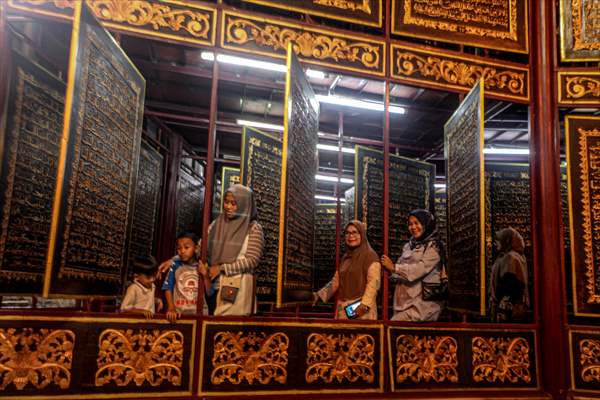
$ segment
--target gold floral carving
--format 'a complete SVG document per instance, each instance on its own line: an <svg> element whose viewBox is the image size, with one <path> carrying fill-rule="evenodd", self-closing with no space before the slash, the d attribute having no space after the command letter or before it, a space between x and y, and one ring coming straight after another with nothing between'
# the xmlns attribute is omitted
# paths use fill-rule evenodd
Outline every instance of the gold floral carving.
<svg viewBox="0 0 600 400"><path fill-rule="evenodd" d="M581 184L580 188L581 192L582 222L582 226L584 233L584 246L586 273L586 283L585 288L589 294L586 301L589 304L600 304L600 294L596 293L596 283L594 253L594 226L597 222L592 217L592 201L590 187L590 162L589 158L590 150L588 146L588 137L592 136L596 137L600 136L599 129L587 130L578 127L579 143L579 148L580 164L579 162Z"/></svg>
<svg viewBox="0 0 600 400"><path fill-rule="evenodd" d="M400 383L404 382L409 379L414 383L427 382L433 381L438 383L447 381L450 382L458 382L458 376L457 343L455 339L449 336L440 336L434 337L430 336L402 335L396 339L397 359L396 381Z"/></svg>
<svg viewBox="0 0 600 400"><path fill-rule="evenodd" d="M298 56L319 60L333 60L337 62L344 62L359 63L370 69L378 69L381 59L379 46L361 42L350 42L346 39L271 25L261 26L247 19L233 17L227 20L226 33L226 42L242 45L253 42L260 46L269 47L276 51L284 51L290 41L294 51Z"/></svg>
<svg viewBox="0 0 600 400"><path fill-rule="evenodd" d="M373 337L367 334L326 334L312 333L307 340L307 369L305 375L306 382L311 383L320 379L327 383L331 383L335 378L340 384L344 381L355 382L360 379L371 384L375 380L373 368L375 355L375 343Z"/></svg>
<svg viewBox="0 0 600 400"><path fill-rule="evenodd" d="M188 9L174 9L163 3L152 3L148 1L139 0L133 1L109 0L87 0L90 6L97 17L102 20L119 23L126 23L132 26L142 26L151 25L153 29L157 31L164 27L175 32L183 30L195 37L204 38L208 38L211 26L210 19L210 14Z"/></svg>
<svg viewBox="0 0 600 400"><path fill-rule="evenodd" d="M600 382L600 341L586 338L579 341L581 372L581 379L585 382Z"/></svg>
<svg viewBox="0 0 600 400"><path fill-rule="evenodd" d="M587 41L583 38L584 34L584 27L587 27L592 33L595 29L599 29L600 22L593 22L598 20L598 14L600 11L600 5L595 1L571 0L573 36L573 50L600 50L600 40L592 35L592 40Z"/></svg>
<svg viewBox="0 0 600 400"><path fill-rule="evenodd" d="M62 330L25 328L21 329L10 328L8 329L0 329L0 390L4 390L12 383L17 390L22 390L29 384L38 389L42 389L53 383L63 390L69 388L71 379L71 370L75 337L74 331L68 330Z"/></svg>
<svg viewBox="0 0 600 400"><path fill-rule="evenodd" d="M529 357L529 345L526 339L519 337L514 338L474 337L472 340L472 346L473 378L475 382L484 382L494 383L498 382L518 383L519 381L527 383L531 382L530 364Z"/></svg>
<svg viewBox="0 0 600 400"><path fill-rule="evenodd" d="M574 77L566 77L566 85L565 85L567 97L573 99L578 99L587 96L597 97L600 98L600 79L595 79L590 77L580 76Z"/></svg>
<svg viewBox="0 0 600 400"><path fill-rule="evenodd" d="M257 334L253 332L248 333L218 332L214 338L214 353L212 359L213 370L211 374L211 384L218 385L226 381L237 385L245 381L251 385L256 381L262 385L274 382L285 384L287 380L288 349L289 339L284 333L276 333L269 335L263 332Z"/></svg>
<svg viewBox="0 0 600 400"><path fill-rule="evenodd" d="M362 0L362 3L354 1L348 0L313 0L313 4L337 8L345 10L356 11L360 11L370 15L372 12L370 5L370 0Z"/></svg>
<svg viewBox="0 0 600 400"><path fill-rule="evenodd" d="M97 360L98 369L95 375L95 386L102 386L111 382L119 386L126 386L133 381L139 387L146 381L152 386L157 386L166 382L179 387L182 381L182 371L184 338L181 332L173 330L163 331L156 330L150 331L141 329L136 331L131 329L123 330L107 329L102 332L99 339L99 352Z"/></svg>
<svg viewBox="0 0 600 400"><path fill-rule="evenodd" d="M509 10L508 19L504 25L507 30L492 29L471 25L469 19L465 19L465 16L472 16L473 12L468 12L460 13L461 17L456 20L456 24L448 21L457 18L453 16L443 16L442 10L445 8L433 3L426 5L424 11L430 13L429 18L423 18L413 15L413 0L404 0L404 24L445 31L450 32L464 33L480 37L490 37L496 39L506 39L514 41L518 41L517 28L517 0L505 0L504 8ZM468 0L464 0L461 2L452 2L465 10L468 7L468 3L476 3ZM477 3L473 5L477 8Z"/></svg>
<svg viewBox="0 0 600 400"><path fill-rule="evenodd" d="M519 72L507 70L500 70L494 67L482 65L468 64L465 62L452 60L434 56L423 56L408 52L398 51L395 56L396 60L397 73L402 76L411 76L415 74L419 74L426 78L432 78L436 81L442 81L448 84L469 88L475 85L483 76L485 89L490 90L497 89L507 91L516 95L524 95L526 89L525 72Z"/></svg>

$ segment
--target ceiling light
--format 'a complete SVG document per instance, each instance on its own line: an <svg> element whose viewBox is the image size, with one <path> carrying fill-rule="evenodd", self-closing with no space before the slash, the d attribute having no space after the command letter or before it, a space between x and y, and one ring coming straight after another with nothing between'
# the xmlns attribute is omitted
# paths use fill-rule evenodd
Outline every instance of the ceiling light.
<svg viewBox="0 0 600 400"><path fill-rule="evenodd" d="M319 79L325 79L325 73L321 71L311 69L307 69L305 72L308 77Z"/></svg>
<svg viewBox="0 0 600 400"><path fill-rule="evenodd" d="M331 196L319 195L314 195L315 199L324 200L336 201L339 200L335 197ZM344 198L340 198L340 202L343 203L347 202L346 201Z"/></svg>
<svg viewBox="0 0 600 400"><path fill-rule="evenodd" d="M528 155L529 153L529 149L523 148L484 148L483 153L485 154L508 155Z"/></svg>
<svg viewBox="0 0 600 400"><path fill-rule="evenodd" d="M322 144L317 144L317 149L322 150L335 152L339 152L339 150L338 146ZM355 150L354 148L350 148L342 147L342 152L351 154L355 154Z"/></svg>
<svg viewBox="0 0 600 400"><path fill-rule="evenodd" d="M368 101L346 97L326 95L316 95L318 101L322 103L334 104L339 105L364 109L378 111L384 111L384 103ZM400 106L390 105L389 109L390 113L405 114L405 109Z"/></svg>
<svg viewBox="0 0 600 400"><path fill-rule="evenodd" d="M435 183L434 186L436 188L446 188L446 184L439 183Z"/></svg>
<svg viewBox="0 0 600 400"><path fill-rule="evenodd" d="M317 174L316 176L315 174L315 179L323 181L336 182L338 182L338 178L334 176ZM345 178L342 177L339 181L343 183L350 183L350 184L354 183L353 179Z"/></svg>
<svg viewBox="0 0 600 400"><path fill-rule="evenodd" d="M267 129L267 130L282 131L285 129L282 125L278 125L267 123L260 122L256 121L252 121L237 119L236 122L239 125L251 127Z"/></svg>

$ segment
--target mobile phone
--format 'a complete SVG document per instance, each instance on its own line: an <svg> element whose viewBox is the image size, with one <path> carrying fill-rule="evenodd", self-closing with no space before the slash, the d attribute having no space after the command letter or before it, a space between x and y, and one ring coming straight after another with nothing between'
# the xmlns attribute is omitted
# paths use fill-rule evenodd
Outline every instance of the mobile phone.
<svg viewBox="0 0 600 400"><path fill-rule="evenodd" d="M350 304L345 307L345 312L348 318L350 319L354 319L358 317L356 314L356 310L361 303L360 299L359 301Z"/></svg>

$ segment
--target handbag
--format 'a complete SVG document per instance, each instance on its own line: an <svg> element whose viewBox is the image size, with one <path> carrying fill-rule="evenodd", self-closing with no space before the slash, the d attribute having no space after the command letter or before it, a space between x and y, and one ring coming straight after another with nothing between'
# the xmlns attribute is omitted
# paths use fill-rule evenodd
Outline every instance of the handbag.
<svg viewBox="0 0 600 400"><path fill-rule="evenodd" d="M422 299L425 301L444 301L448 299L448 280L445 269L445 266L443 266L440 276L440 282L438 283L428 282L422 281Z"/></svg>
<svg viewBox="0 0 600 400"><path fill-rule="evenodd" d="M238 291L239 293L239 289L238 287L228 286L222 286L222 287L220 291L221 300L225 302L232 303L234 303L237 297Z"/></svg>

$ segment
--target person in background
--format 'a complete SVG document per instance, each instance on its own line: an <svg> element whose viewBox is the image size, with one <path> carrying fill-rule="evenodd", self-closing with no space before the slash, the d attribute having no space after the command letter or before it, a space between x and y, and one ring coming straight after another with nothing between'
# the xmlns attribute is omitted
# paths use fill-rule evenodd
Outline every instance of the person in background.
<svg viewBox="0 0 600 400"><path fill-rule="evenodd" d="M346 319L351 318L377 320L377 308L376 299L380 284L381 267L377 255L371 247L366 236L365 226L362 222L355 220L348 223L344 229L345 242L348 250L344 255L338 270L330 282L317 292L313 293L313 307L320 300L324 302L328 301L337 292L336 319Z"/></svg>
<svg viewBox="0 0 600 400"><path fill-rule="evenodd" d="M492 319L496 322L502 322L521 321L525 320L529 305L527 264L524 255L524 241L521 235L514 229L509 227L496 232L496 248L500 252L492 267L490 287L490 302Z"/></svg>
<svg viewBox="0 0 600 400"><path fill-rule="evenodd" d="M394 312L392 320L403 321L436 321L441 313L447 292L447 284L442 255L444 254L443 243L438 238L434 216L428 210L418 210L410 211L408 221L408 229L411 235L410 241L404 245L402 254L395 265L387 255L381 256L381 265L392 274L391 279L397 282L394 293Z"/></svg>
<svg viewBox="0 0 600 400"><path fill-rule="evenodd" d="M162 301L155 297L155 280L158 267L153 257L136 257L133 263L133 282L129 285L120 307L120 312L141 313L148 319L152 318L156 311L161 311L162 307Z"/></svg>
<svg viewBox="0 0 600 400"><path fill-rule="evenodd" d="M264 245L264 239L262 227L258 222L254 195L251 189L240 184L230 186L225 194L222 213L210 224L208 231L208 263L207 267L213 280L213 287L217 290L215 316L225 315L248 316L256 311L255 288L255 269L262 256Z"/></svg>

